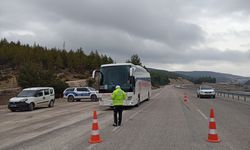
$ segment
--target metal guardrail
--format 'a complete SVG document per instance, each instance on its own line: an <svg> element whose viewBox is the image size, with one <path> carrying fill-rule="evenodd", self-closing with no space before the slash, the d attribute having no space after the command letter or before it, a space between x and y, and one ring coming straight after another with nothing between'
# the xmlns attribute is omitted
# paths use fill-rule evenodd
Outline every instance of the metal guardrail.
<svg viewBox="0 0 250 150"><path fill-rule="evenodd" d="M250 92L234 91L216 91L216 95L219 96L227 97L228 98L232 98L230 99L241 101L239 100L246 102L250 102Z"/></svg>

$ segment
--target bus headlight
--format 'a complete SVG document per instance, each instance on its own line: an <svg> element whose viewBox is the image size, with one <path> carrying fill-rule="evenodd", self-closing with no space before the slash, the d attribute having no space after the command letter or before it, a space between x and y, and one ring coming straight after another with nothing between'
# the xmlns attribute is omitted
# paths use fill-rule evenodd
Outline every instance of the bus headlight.
<svg viewBox="0 0 250 150"><path fill-rule="evenodd" d="M132 96L128 96L127 100L132 100Z"/></svg>

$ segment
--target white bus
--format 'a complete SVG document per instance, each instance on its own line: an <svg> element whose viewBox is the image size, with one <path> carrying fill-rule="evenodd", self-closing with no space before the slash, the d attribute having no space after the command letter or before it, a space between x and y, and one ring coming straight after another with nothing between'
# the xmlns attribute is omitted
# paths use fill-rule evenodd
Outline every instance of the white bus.
<svg viewBox="0 0 250 150"><path fill-rule="evenodd" d="M100 70L94 70L93 73L92 77L95 78L98 72L99 74L99 81L98 79L99 85L99 92L101 95L101 99L100 97L99 104L102 106L112 106L112 99L111 97L112 93L115 89L115 85L120 85L121 89L125 91L127 95L127 99L124 102L124 106L139 106L140 102L150 99L151 93L151 79L150 74L147 70L140 66L134 65L130 63L119 63L115 64L109 64L101 65L101 66Z"/></svg>

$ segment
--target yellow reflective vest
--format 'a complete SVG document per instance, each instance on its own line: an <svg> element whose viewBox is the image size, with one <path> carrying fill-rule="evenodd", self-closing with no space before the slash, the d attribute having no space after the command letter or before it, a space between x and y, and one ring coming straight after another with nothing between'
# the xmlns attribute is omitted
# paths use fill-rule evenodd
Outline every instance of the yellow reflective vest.
<svg viewBox="0 0 250 150"><path fill-rule="evenodd" d="M122 89L118 88L117 89L113 91L112 96L113 106L123 106L124 102L124 101L126 98L126 94Z"/></svg>

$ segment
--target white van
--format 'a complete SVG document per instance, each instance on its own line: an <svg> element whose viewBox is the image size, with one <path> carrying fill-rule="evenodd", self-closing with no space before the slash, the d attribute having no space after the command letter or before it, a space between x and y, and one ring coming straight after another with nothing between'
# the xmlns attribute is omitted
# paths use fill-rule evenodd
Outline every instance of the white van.
<svg viewBox="0 0 250 150"><path fill-rule="evenodd" d="M50 87L34 87L30 88L26 88L21 91L17 96L10 99L9 102L8 107L11 111L22 110L28 110L32 111L35 107L39 106L43 106L45 105L49 107L53 107L54 105L55 99L55 95L54 88Z"/></svg>

